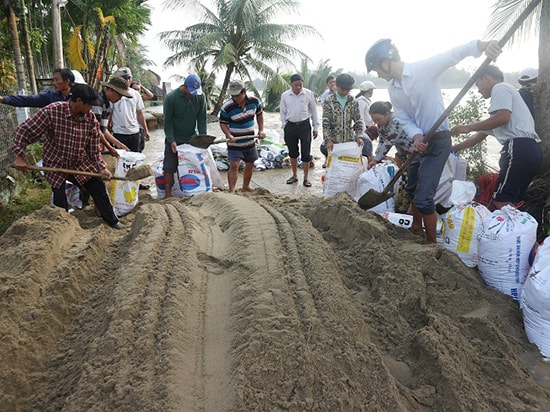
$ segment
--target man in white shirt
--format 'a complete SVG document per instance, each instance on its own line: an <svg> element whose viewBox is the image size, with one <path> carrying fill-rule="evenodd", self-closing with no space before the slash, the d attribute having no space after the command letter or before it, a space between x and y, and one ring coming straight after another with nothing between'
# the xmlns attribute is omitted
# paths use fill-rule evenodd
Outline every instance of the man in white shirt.
<svg viewBox="0 0 550 412"><path fill-rule="evenodd" d="M292 184L298 182L298 159L301 151L301 157L304 176L303 185L310 188L312 185L308 178L308 174L311 160L312 160L311 151L312 133L314 140L318 135L318 130L319 124L315 99L314 95L310 90L303 87L303 77L299 74L293 74L290 79L291 88L283 93L281 97L280 108L280 113L285 143L288 148L292 171L292 176L287 180L287 184Z"/></svg>
<svg viewBox="0 0 550 412"><path fill-rule="evenodd" d="M127 146L132 152L141 152L140 137L140 128L143 128L144 138L147 142L149 139L149 134L146 121L143 113L144 105L142 98L139 92L131 87L127 90L132 94L133 98L123 97L117 102L113 104L113 109L111 115L111 122L114 136L121 142ZM132 73L128 67L122 67L115 73L115 77L122 77L130 87L132 81Z"/></svg>

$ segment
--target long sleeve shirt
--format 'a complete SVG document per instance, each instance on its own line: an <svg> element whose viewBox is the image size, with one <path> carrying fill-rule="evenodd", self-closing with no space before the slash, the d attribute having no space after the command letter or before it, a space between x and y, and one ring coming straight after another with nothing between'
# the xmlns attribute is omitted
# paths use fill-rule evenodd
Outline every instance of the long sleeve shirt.
<svg viewBox="0 0 550 412"><path fill-rule="evenodd" d="M359 106L355 98L348 94L344 109L341 105L336 94L332 94L326 99L323 108L323 118L322 122L323 128L323 136L325 141L329 139L334 143L340 143L349 141L353 141L358 137L362 136L364 127L359 110Z"/></svg>
<svg viewBox="0 0 550 412"><path fill-rule="evenodd" d="M425 135L436 122L445 109L442 95L438 79L442 73L468 56L480 57L481 53L477 46L477 41L472 41L466 44L456 47L449 51L415 63L404 63L401 81L394 79L390 82L388 90L395 114L402 125L407 135L412 138L417 134ZM438 128L437 131L449 130L449 123L446 118Z"/></svg>
<svg viewBox="0 0 550 412"><path fill-rule="evenodd" d="M280 114L282 127L283 129L288 121L295 123L298 123L311 118L313 131L318 131L319 127L319 121L317 111L317 106L313 92L308 89L303 88L298 95L296 94L290 89L284 92L281 97L280 106Z"/></svg>
<svg viewBox="0 0 550 412"><path fill-rule="evenodd" d="M28 145L41 139L43 144L43 163L45 167L62 168L97 173L107 167L101 155L99 122L91 111L77 118L73 114L70 109L69 102L55 102L43 108L18 126L14 134L14 140L11 150L15 155L24 156L25 150ZM66 175L62 173L45 172L45 177L53 188L59 188L66 181ZM75 175L75 177L80 184L86 183L90 178L89 176Z"/></svg>
<svg viewBox="0 0 550 412"><path fill-rule="evenodd" d="M169 93L165 98L163 103L164 127L165 137L168 142L175 142L179 145L188 142L193 135L200 134L206 134L207 129L206 122L206 103L203 95L192 96L190 99L182 93L181 88L177 88Z"/></svg>
<svg viewBox="0 0 550 412"><path fill-rule="evenodd" d="M379 163L394 145L399 156L405 157L412 153L412 142L409 138L393 113L390 116L390 121L386 126L378 127L378 132L379 134L378 139L379 141L374 158Z"/></svg>
<svg viewBox="0 0 550 412"><path fill-rule="evenodd" d="M21 95L3 96L3 103L9 105L17 107L44 107L54 102L63 101L69 100L69 96L64 97L61 93L58 92L53 89L49 89L41 93L34 95L24 96L26 95Z"/></svg>

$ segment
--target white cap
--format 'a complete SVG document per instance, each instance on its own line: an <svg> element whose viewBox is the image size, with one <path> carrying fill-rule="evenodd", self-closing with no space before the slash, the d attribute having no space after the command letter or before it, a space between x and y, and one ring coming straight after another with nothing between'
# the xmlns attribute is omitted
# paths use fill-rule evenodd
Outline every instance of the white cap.
<svg viewBox="0 0 550 412"><path fill-rule="evenodd" d="M518 80L520 84L523 83L529 82L538 78L538 70L533 68L524 68L520 73Z"/></svg>
<svg viewBox="0 0 550 412"><path fill-rule="evenodd" d="M79 71L75 70L72 69L71 71L73 74L75 78L74 84L87 84L82 75Z"/></svg>
<svg viewBox="0 0 550 412"><path fill-rule="evenodd" d="M361 83L359 87L360 91L366 91L377 88L376 87L375 84L371 81L365 81Z"/></svg>

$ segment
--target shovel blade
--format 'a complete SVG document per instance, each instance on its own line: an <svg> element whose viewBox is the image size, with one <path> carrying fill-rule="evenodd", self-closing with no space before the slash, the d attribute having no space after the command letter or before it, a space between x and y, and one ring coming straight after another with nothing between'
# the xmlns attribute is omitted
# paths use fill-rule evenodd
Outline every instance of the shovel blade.
<svg viewBox="0 0 550 412"><path fill-rule="evenodd" d="M378 192L373 189L370 189L364 194L359 198L358 203L360 207L364 210L370 209L383 202L384 202L394 196L394 193L390 193Z"/></svg>
<svg viewBox="0 0 550 412"><path fill-rule="evenodd" d="M201 149L206 149L212 144L215 142L216 138L217 137L209 135L203 134L205 135L196 135L190 138L188 142L188 144Z"/></svg>
<svg viewBox="0 0 550 412"><path fill-rule="evenodd" d="M136 181L147 177L153 175L153 171L150 165L141 165L129 169L126 176L125 175L125 180Z"/></svg>

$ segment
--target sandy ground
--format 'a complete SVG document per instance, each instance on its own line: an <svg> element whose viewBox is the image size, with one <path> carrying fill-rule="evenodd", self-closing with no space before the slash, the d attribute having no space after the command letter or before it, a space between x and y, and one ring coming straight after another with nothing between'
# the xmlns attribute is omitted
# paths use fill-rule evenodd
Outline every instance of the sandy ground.
<svg viewBox="0 0 550 412"><path fill-rule="evenodd" d="M357 411L550 411L550 372L533 345L528 344L517 304L499 292L484 286L476 270L465 267L455 255L436 246L426 246L406 230L397 228L370 212L363 211L345 194L324 200L294 192L283 194L260 188L251 193L232 195L226 192L207 193L184 199L155 200L144 194L135 210L121 219L128 227L120 232L110 229L88 209L71 214L49 206L16 222L0 239L0 411Z"/></svg>

